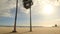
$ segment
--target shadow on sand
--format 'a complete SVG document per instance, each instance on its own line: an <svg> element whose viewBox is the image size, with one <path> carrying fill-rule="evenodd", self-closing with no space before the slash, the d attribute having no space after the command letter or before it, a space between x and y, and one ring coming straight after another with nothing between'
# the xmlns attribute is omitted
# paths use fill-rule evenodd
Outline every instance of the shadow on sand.
<svg viewBox="0 0 60 34"><path fill-rule="evenodd" d="M13 32L3 33L4 34L22 34L30 32L31 31L26 31L21 33L19 32Z"/></svg>

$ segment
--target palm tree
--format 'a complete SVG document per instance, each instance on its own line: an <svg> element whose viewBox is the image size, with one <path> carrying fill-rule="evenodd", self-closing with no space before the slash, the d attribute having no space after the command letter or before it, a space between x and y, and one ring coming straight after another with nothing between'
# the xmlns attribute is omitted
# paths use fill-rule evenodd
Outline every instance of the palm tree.
<svg viewBox="0 0 60 34"><path fill-rule="evenodd" d="M16 0L16 7L15 18L14 24L14 28L13 32L17 32L16 29L16 25L17 17L18 5L18 0Z"/></svg>
<svg viewBox="0 0 60 34"><path fill-rule="evenodd" d="M30 7L30 32L32 32L32 24L31 13L31 7L33 4L32 0L23 0L23 2L24 8L29 9Z"/></svg>

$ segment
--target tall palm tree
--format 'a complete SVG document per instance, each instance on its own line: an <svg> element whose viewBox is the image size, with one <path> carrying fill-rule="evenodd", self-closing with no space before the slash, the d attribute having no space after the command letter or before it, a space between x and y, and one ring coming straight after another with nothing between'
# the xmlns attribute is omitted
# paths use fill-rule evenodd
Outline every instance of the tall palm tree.
<svg viewBox="0 0 60 34"><path fill-rule="evenodd" d="M14 28L13 32L18 32L16 30L16 26L17 18L18 6L18 0L16 0L16 7L15 18L14 24Z"/></svg>
<svg viewBox="0 0 60 34"><path fill-rule="evenodd" d="M32 0L23 0L23 2L24 8L29 9L30 7L30 32L32 32L32 23L31 12L31 7L33 4Z"/></svg>

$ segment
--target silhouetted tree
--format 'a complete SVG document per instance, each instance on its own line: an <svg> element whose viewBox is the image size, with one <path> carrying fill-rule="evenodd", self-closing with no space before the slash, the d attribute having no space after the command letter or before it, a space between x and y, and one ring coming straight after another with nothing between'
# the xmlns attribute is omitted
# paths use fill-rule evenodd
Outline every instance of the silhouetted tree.
<svg viewBox="0 0 60 34"><path fill-rule="evenodd" d="M28 9L31 8L32 4L33 6L33 1L31 0L23 0L23 4L24 8Z"/></svg>
<svg viewBox="0 0 60 34"><path fill-rule="evenodd" d="M31 0L23 0L23 4L24 8L29 9L30 7L30 32L32 32L32 24L31 13L31 6L33 5L33 1Z"/></svg>

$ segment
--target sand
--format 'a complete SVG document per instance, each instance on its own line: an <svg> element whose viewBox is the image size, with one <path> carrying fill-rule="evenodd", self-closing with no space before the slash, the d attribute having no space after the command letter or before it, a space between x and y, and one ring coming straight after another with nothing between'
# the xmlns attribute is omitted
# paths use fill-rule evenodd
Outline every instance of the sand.
<svg viewBox="0 0 60 34"><path fill-rule="evenodd" d="M60 27L44 27L36 28L38 27L32 29L34 30L31 32L29 32L29 28L23 28L17 27L17 32L16 33L12 33L13 27L0 27L0 34L60 34Z"/></svg>

